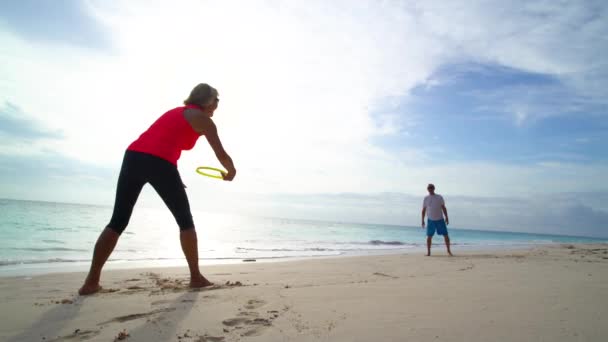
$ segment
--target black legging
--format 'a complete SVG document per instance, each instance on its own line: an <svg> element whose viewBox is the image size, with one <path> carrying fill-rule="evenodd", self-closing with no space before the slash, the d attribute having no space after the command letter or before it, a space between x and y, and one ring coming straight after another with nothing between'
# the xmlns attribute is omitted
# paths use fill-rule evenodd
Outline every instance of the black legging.
<svg viewBox="0 0 608 342"><path fill-rule="evenodd" d="M150 183L170 210L181 230L195 228L187 196L180 176L177 167L173 164L161 158L145 153L126 150L118 181L113 215L107 227L121 234L127 226L137 199L144 185Z"/></svg>

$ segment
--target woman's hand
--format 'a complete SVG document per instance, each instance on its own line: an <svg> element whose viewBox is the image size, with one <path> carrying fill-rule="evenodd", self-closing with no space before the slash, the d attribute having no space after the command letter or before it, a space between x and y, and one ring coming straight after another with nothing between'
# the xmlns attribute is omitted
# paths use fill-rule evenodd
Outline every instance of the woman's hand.
<svg viewBox="0 0 608 342"><path fill-rule="evenodd" d="M234 178L236 174L236 170L234 169L226 173L222 173L223 179L223 180L228 181L232 181Z"/></svg>

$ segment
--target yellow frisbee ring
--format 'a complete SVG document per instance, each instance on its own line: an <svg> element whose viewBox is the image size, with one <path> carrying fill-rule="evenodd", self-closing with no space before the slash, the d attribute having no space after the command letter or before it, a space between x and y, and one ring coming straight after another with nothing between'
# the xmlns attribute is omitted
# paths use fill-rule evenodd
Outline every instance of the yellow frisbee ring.
<svg viewBox="0 0 608 342"><path fill-rule="evenodd" d="M222 179L223 179L227 172L223 170L216 168L204 166L203 166L196 168L196 172L202 175L213 178ZM217 172L219 173L219 175L214 173L207 173L202 170L207 170Z"/></svg>

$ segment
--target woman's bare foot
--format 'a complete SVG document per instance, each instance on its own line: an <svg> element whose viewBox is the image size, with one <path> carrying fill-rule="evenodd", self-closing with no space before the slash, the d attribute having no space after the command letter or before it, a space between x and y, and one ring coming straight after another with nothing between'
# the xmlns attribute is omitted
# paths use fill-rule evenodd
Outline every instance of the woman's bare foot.
<svg viewBox="0 0 608 342"><path fill-rule="evenodd" d="M209 286L213 285L213 283L207 280L204 276L200 275L199 276L193 277L191 275L191 278L189 286L192 288L200 288Z"/></svg>
<svg viewBox="0 0 608 342"><path fill-rule="evenodd" d="M101 290L103 288L97 283L93 284L89 284L85 283L78 291L79 295L88 295L93 294Z"/></svg>

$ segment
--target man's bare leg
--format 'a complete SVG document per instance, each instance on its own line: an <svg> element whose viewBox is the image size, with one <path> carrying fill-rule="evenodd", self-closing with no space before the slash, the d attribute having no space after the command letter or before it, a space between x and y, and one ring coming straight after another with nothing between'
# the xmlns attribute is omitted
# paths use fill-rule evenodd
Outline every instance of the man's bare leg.
<svg viewBox="0 0 608 342"><path fill-rule="evenodd" d="M182 250L186 258L189 267L190 275L190 287L194 288L198 288L213 285L213 283L209 282L200 272L198 261L198 256L197 237L196 230L192 228L193 229L181 230L180 235L180 239Z"/></svg>
<svg viewBox="0 0 608 342"><path fill-rule="evenodd" d="M431 254L431 250L432 236L427 236L427 256L430 256Z"/></svg>
<svg viewBox="0 0 608 342"><path fill-rule="evenodd" d="M117 232L109 228L105 228L98 238L94 249L93 258L89 272L82 287L77 291L81 295L87 295L92 294L100 290L101 288L99 284L101 271L105 263L115 247L120 236Z"/></svg>
<svg viewBox="0 0 608 342"><path fill-rule="evenodd" d="M453 256L452 252L451 254L450 245L450 240L448 235L444 235L444 238L448 253L451 256Z"/></svg>

